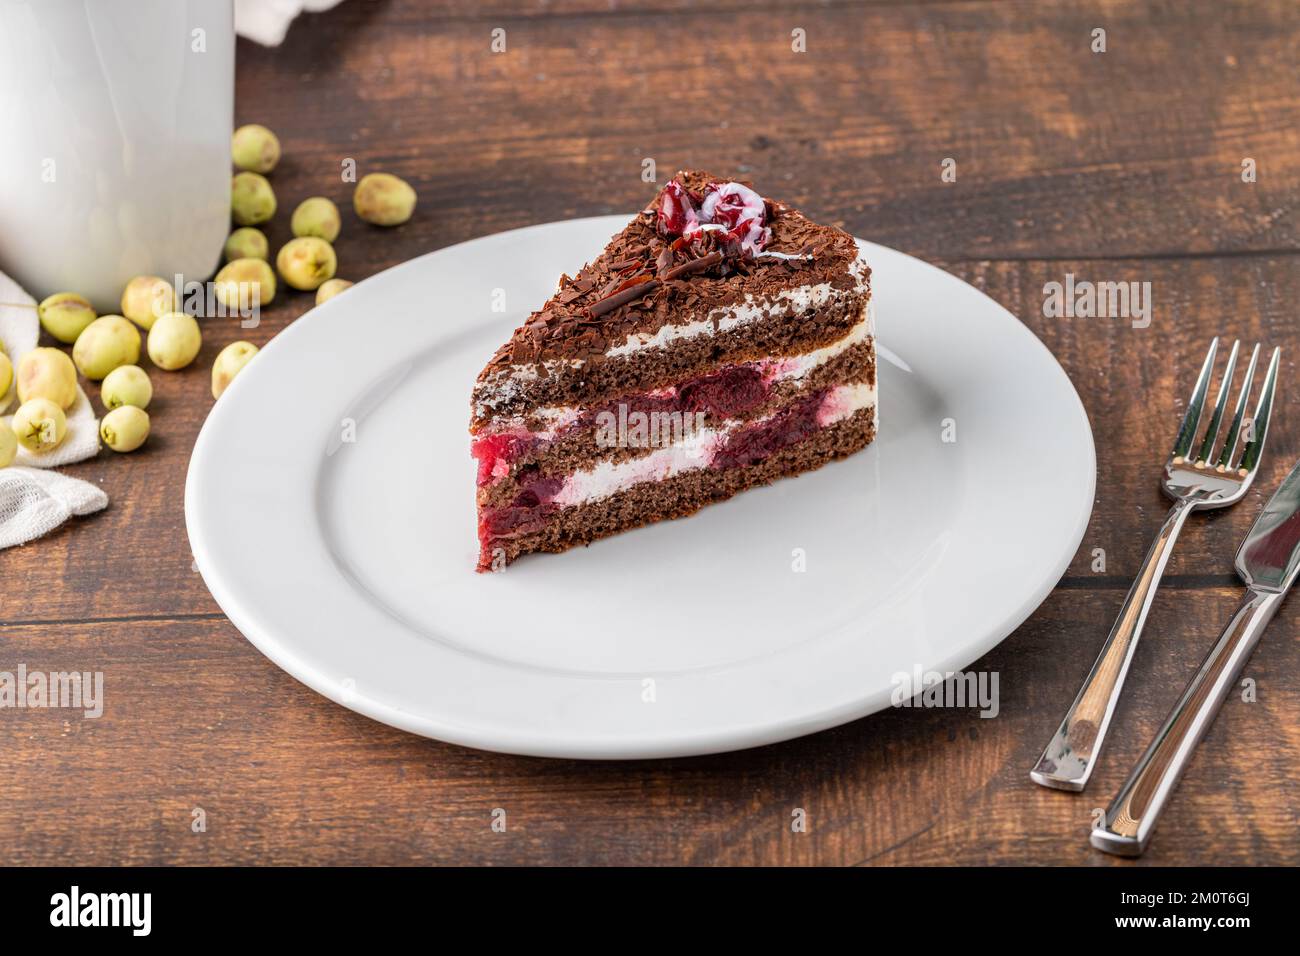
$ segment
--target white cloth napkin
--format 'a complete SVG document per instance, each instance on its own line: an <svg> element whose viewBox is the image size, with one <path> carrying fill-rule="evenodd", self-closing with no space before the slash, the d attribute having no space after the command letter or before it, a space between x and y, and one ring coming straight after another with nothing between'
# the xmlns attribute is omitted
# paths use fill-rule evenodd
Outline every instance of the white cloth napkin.
<svg viewBox="0 0 1300 956"><path fill-rule="evenodd" d="M235 28L237 33L265 46L277 46L283 41L291 22L302 12L318 12L330 9L342 0L235 0Z"/></svg>
<svg viewBox="0 0 1300 956"><path fill-rule="evenodd" d="M86 393L78 386L76 400L67 411L68 431L64 441L53 451L35 455L19 445L14 465L0 469L0 550L41 537L74 515L90 514L107 506L108 498L104 491L91 483L54 472L47 469L92 457L99 452L98 422ZM0 272L0 346L16 368L23 355L38 345L39 327L35 300L4 274ZM11 384L6 394L0 396L0 413L11 412L17 403L15 384ZM4 415L0 419L6 428L12 415Z"/></svg>
<svg viewBox="0 0 1300 956"><path fill-rule="evenodd" d="M48 470L11 466L0 470L0 550L33 540L46 534L74 515L87 515L107 507L108 497L104 491L91 483Z"/></svg>
<svg viewBox="0 0 1300 956"><path fill-rule="evenodd" d="M33 453L19 445L15 465L42 468L57 467L93 457L99 450L98 422L88 397L78 384L76 400L66 411L68 430L64 441L51 452ZM40 330L35 300L4 273L0 273L0 345L13 365L16 379L18 366L23 355L37 346ZM0 396L0 419L7 424L17 406L16 380L4 396Z"/></svg>

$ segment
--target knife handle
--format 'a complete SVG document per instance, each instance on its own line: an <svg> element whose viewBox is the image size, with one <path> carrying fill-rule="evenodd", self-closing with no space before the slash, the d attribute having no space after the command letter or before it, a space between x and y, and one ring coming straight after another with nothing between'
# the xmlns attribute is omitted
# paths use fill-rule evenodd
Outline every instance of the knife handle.
<svg viewBox="0 0 1300 956"><path fill-rule="evenodd" d="M1098 657L1069 710L1030 773L1031 779L1042 786L1069 791L1082 791L1093 770L1121 691L1150 607L1181 528L1193 509L1190 501L1180 499L1171 510L1151 546Z"/></svg>
<svg viewBox="0 0 1300 956"><path fill-rule="evenodd" d="M1241 672L1282 599L1283 593L1250 589L1154 739L1106 811L1105 817L1091 833L1091 844L1099 850L1123 856L1138 856L1145 850L1158 818L1193 754Z"/></svg>

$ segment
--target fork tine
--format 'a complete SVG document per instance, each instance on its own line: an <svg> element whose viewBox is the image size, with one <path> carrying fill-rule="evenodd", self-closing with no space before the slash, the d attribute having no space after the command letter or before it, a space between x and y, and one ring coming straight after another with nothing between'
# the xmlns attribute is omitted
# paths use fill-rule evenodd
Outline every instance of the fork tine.
<svg viewBox="0 0 1300 956"><path fill-rule="evenodd" d="M1221 424L1232 384L1239 352L1240 341L1236 340L1233 344L1219 388L1215 406L1203 441L1196 459L1205 462L1210 461Z"/></svg>
<svg viewBox="0 0 1300 956"><path fill-rule="evenodd" d="M1173 451L1175 457L1186 458L1190 450L1198 430L1199 421L1208 389L1209 380L1217 353L1218 339L1216 336L1212 341L1188 404L1186 412L1178 433Z"/></svg>
<svg viewBox="0 0 1300 956"><path fill-rule="evenodd" d="M1257 343L1252 352L1241 388L1241 392L1236 405L1233 418L1221 453L1217 463L1219 468L1226 469L1235 457L1236 446L1253 382L1261 346Z"/></svg>
<svg viewBox="0 0 1300 956"><path fill-rule="evenodd" d="M1244 446L1239 468L1248 472L1253 470L1258 464L1266 435L1272 409L1278 368L1280 363L1280 347L1274 349L1269 367L1252 422L1253 437L1251 441Z"/></svg>

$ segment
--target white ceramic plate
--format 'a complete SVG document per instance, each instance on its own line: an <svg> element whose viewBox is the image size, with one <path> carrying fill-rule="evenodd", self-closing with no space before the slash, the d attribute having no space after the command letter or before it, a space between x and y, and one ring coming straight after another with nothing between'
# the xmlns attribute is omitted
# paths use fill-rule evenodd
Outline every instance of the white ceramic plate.
<svg viewBox="0 0 1300 956"><path fill-rule="evenodd" d="M745 493L684 520L659 523L559 555L528 556L498 575L475 574L474 469L467 436L470 384L491 353L554 287L557 276L590 260L627 219L615 216L554 223L491 236L430 254L369 279L298 320L268 344L214 407L195 446L185 491L188 532L198 567L217 602L249 640L287 672L335 702L407 731L479 748L545 756L619 758L687 755L755 746L831 727L889 706L898 673L962 669L1002 640L1036 608L1063 573L1085 530L1093 498L1096 465L1088 421L1074 389L1047 349L1009 312L971 286L917 259L867 242L881 354L881 434L868 450L813 473ZM944 442L945 419L952 419L956 441Z"/></svg>

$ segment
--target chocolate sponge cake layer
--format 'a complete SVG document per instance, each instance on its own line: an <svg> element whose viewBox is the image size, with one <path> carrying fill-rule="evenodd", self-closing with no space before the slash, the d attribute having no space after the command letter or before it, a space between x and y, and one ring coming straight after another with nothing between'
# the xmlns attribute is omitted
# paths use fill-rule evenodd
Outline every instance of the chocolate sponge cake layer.
<svg viewBox="0 0 1300 956"><path fill-rule="evenodd" d="M876 437L875 413L866 409L841 422L820 430L810 437L753 464L724 469L704 469L683 474L661 482L644 483L597 502L560 511L551 522L536 531L513 538L498 539L486 555L485 571L500 569L522 554L533 552L560 552L629 529L657 521L689 516L709 504L723 501L745 490L815 469L866 447Z"/></svg>

